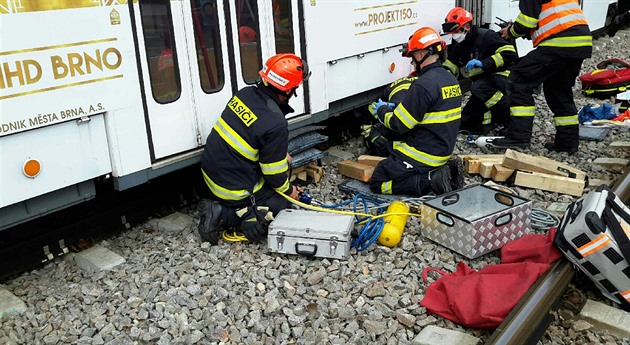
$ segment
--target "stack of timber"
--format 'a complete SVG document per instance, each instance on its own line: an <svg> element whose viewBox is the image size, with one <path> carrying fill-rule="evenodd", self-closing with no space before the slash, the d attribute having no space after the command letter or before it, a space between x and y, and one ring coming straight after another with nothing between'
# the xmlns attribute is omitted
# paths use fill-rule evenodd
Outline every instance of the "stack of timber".
<svg viewBox="0 0 630 345"><path fill-rule="evenodd" d="M338 163L338 169L341 175L364 182L368 182L371 178L375 168L381 160L387 159L384 157L373 156L367 155L362 155L358 157L357 162L350 160L344 160Z"/></svg>
<svg viewBox="0 0 630 345"><path fill-rule="evenodd" d="M509 149L503 154L479 155L465 155L461 157L464 162L465 171L471 174L479 174L483 177L491 179L496 182L511 182L517 186L526 187L576 196L581 196L588 182L586 173L572 166L541 156L533 156Z"/></svg>
<svg viewBox="0 0 630 345"><path fill-rule="evenodd" d="M308 165L305 165L292 169L290 179L289 177L290 182L294 182L295 180L299 180L305 182L319 183L323 179L324 173L323 167L318 165L317 162L312 162Z"/></svg>

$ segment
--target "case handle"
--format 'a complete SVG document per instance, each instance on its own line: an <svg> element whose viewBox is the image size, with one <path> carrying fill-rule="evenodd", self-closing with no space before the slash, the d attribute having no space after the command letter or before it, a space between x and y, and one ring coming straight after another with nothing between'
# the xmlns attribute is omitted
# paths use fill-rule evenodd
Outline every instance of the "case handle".
<svg viewBox="0 0 630 345"><path fill-rule="evenodd" d="M495 193L495 197L494 195L495 201L496 201L501 204L508 206L512 206L514 205L514 201L513 197L507 194L503 193Z"/></svg>
<svg viewBox="0 0 630 345"><path fill-rule="evenodd" d="M318 248L317 244L303 243L296 243L295 246L295 250L297 254L302 255L308 257L312 257L316 255ZM314 247L310 251L308 250L300 249L299 246L307 246Z"/></svg>
<svg viewBox="0 0 630 345"><path fill-rule="evenodd" d="M458 202L460 198L458 193L454 193L443 197L443 198L441 202L443 206L447 206L452 205Z"/></svg>
<svg viewBox="0 0 630 345"><path fill-rule="evenodd" d="M508 213L506 214L505 214L496 218L494 222L495 226L497 226L497 227L505 225L511 222L512 220L512 213Z"/></svg>
<svg viewBox="0 0 630 345"><path fill-rule="evenodd" d="M445 225L450 227L454 226L454 220L452 217L445 214L441 212L436 213L436 217L437 221Z"/></svg>

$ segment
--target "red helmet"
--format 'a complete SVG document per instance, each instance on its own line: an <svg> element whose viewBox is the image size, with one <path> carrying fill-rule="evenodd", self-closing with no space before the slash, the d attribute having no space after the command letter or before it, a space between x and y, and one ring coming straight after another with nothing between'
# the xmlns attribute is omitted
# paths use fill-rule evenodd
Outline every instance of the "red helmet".
<svg viewBox="0 0 630 345"><path fill-rule="evenodd" d="M277 54L268 59L259 74L263 80L280 90L285 92L297 87L310 76L306 62L299 57L293 54Z"/></svg>
<svg viewBox="0 0 630 345"><path fill-rule="evenodd" d="M468 12L468 11L461 7L456 7L449 11L445 19L445 23L442 26L443 31L448 34L457 32L467 23L471 22L473 19L472 13Z"/></svg>
<svg viewBox="0 0 630 345"><path fill-rule="evenodd" d="M251 28L252 27L246 26L242 26L238 28L239 35L239 39L240 43L244 43L255 42L256 40L256 31Z"/></svg>
<svg viewBox="0 0 630 345"><path fill-rule="evenodd" d="M435 46L436 51L432 52L433 53L440 52L446 48L446 43L434 29L429 27L422 27L413 33L408 42L406 46L403 47L403 56L410 57L414 51L419 50L423 50L431 48Z"/></svg>

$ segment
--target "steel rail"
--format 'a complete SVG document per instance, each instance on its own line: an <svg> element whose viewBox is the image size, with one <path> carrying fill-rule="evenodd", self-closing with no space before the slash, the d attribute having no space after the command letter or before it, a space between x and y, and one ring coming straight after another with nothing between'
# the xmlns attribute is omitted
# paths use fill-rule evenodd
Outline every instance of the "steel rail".
<svg viewBox="0 0 630 345"><path fill-rule="evenodd" d="M570 262L564 258L553 263L548 272L540 278L528 291L521 300L513 309L499 326L485 344L508 345L536 344L543 335L548 327L553 321L553 316L549 313L551 309L562 296L575 273ZM616 182L611 189L626 205L630 199L630 167Z"/></svg>

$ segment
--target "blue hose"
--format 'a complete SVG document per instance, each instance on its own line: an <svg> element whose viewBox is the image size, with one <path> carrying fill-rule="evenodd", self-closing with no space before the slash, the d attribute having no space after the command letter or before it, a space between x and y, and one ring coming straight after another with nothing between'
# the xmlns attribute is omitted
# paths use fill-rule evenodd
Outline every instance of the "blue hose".
<svg viewBox="0 0 630 345"><path fill-rule="evenodd" d="M370 217L365 217L361 218L355 215L355 225L364 221L365 223L358 233L358 237L352 243L352 247L358 251L362 251L368 248L373 243L374 243L380 234L383 228L385 223L383 218L379 218L374 220ZM356 194L353 200L348 200L335 204L321 204L318 206L325 208L333 209L345 206L352 203L354 212L356 212L359 204L363 204L363 213L369 213L368 204L373 204L379 207L381 204L375 201L367 199L361 194Z"/></svg>
<svg viewBox="0 0 630 345"><path fill-rule="evenodd" d="M366 221L363 227L359 230L357 239L351 245L359 252L368 248L373 243L374 243L380 234L384 226L384 221L382 217L375 220L368 217L360 218L355 216L356 220L355 224ZM353 200L354 212L357 212L357 206L360 201L363 205L364 211L363 213L368 213L368 202L378 206L381 203L367 199L362 194L356 194Z"/></svg>

